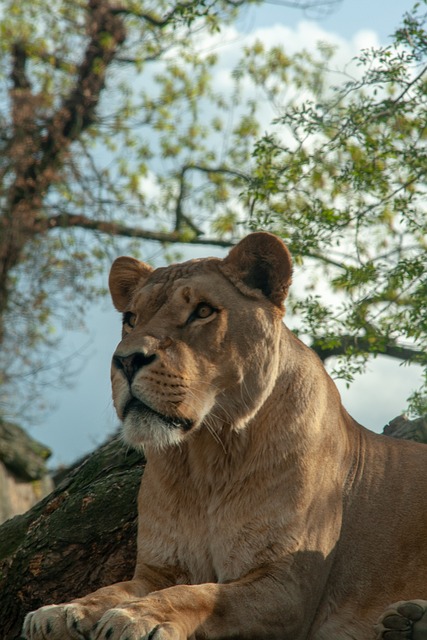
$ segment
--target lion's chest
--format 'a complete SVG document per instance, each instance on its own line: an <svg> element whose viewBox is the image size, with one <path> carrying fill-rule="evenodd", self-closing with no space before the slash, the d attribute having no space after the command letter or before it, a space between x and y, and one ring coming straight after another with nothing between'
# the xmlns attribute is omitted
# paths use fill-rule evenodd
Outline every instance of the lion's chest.
<svg viewBox="0 0 427 640"><path fill-rule="evenodd" d="M207 513L197 521L193 522L191 534L186 526L183 530L183 534L177 541L176 551L179 564L185 569L191 583L195 584L207 582L224 582L238 578L244 575L256 565L265 545L265 541L261 533L252 535L248 532L253 528L247 523L244 527L239 519L233 519L221 511L214 515Z"/></svg>
<svg viewBox="0 0 427 640"><path fill-rule="evenodd" d="M249 475L241 473L226 474L222 458L214 469L206 463L199 467L196 474L191 473L183 460L177 457L170 465L166 483L158 468L147 464L139 505L140 517L139 561L156 566L175 567L184 582L198 583L231 581L245 575L257 567L272 563L294 551L296 544L302 545L301 536L289 535L295 527L292 513L286 506L289 502L289 487L292 483L274 473L270 479L267 472L263 476L264 482L259 482Z"/></svg>
<svg viewBox="0 0 427 640"><path fill-rule="evenodd" d="M279 498L277 504L273 505L273 500L268 506L262 498L248 503L248 492L244 491L242 495L237 492L213 495L206 501L197 501L194 495L192 504L187 504L187 510L180 511L175 520L175 539L173 545L168 545L169 550L173 549L173 553L179 564L185 571L191 583L216 582L224 582L237 579L257 567L274 561L284 554L289 542L283 530L284 521L286 517L283 503Z"/></svg>
<svg viewBox="0 0 427 640"><path fill-rule="evenodd" d="M277 505L272 514L262 504L262 500L256 501L250 506L245 503L249 493L228 495L220 493L204 497L187 485L185 492L181 489L155 492L155 500L148 482L140 495L139 546L139 562L156 566L175 567L183 582L196 583L229 581L245 575L255 567L273 560L282 550L278 549L279 525L277 515L284 510Z"/></svg>

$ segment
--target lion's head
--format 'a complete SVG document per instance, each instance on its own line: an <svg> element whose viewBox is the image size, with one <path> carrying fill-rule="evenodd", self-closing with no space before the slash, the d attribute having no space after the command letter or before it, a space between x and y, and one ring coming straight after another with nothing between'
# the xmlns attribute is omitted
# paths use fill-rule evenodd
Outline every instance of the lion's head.
<svg viewBox="0 0 427 640"><path fill-rule="evenodd" d="M259 232L249 235L233 248L225 259L210 258L190 261L154 270L146 264L129 257L118 258L112 266L109 283L114 306L124 314L122 339L112 358L112 384L114 404L119 417L123 420L125 438L132 445L153 446L159 448L179 443L204 427L214 428L226 424L232 429L241 429L256 412L270 392L277 375L279 360L280 325L284 311L283 303L291 281L291 261L289 253L282 241L268 233Z"/></svg>

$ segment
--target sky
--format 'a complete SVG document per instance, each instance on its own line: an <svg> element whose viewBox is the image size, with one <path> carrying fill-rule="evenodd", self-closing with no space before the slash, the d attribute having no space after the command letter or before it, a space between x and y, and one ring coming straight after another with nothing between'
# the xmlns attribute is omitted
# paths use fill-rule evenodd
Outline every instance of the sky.
<svg viewBox="0 0 427 640"><path fill-rule="evenodd" d="M120 338L121 324L120 314L113 309L108 299L89 307L86 321L88 333L68 333L61 348L62 353L83 352L82 363L71 387L46 390L47 400L55 404L40 424L32 426L29 433L52 449L51 467L70 464L102 443L119 425L112 406L109 376L111 356ZM248 40L258 37L270 43L277 41L283 43L291 54L301 48L312 48L315 42L321 40L335 43L339 48L339 60L345 65L361 48L388 43L388 37L399 23L402 15L411 8L413 3L405 0L344 0L327 15L321 18L306 12L281 6L276 2L245 8L234 28L230 52L237 42L239 49ZM348 390L342 382L337 382L345 405L355 419L379 433L388 421L403 411L408 394L419 384L420 372L416 367L403 367L396 361L383 357L377 359L370 364L366 373L358 377ZM225 254L218 249L195 248L190 252L186 249L185 258L212 255L221 256ZM293 286L298 286L297 278Z"/></svg>

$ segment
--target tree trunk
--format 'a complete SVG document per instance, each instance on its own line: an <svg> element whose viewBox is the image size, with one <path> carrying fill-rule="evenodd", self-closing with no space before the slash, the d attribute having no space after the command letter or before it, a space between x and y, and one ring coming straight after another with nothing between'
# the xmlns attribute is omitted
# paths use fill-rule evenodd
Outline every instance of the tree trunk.
<svg viewBox="0 0 427 640"><path fill-rule="evenodd" d="M63 602L88 593L100 587L132 577L136 554L137 514L137 493L145 462L141 455L127 449L116 438L94 452L61 481L55 491L25 514L9 520L0 527L0 640L18 640L25 613L46 604ZM400 416L384 429L391 435L427 442L427 418L412 421Z"/></svg>
<svg viewBox="0 0 427 640"><path fill-rule="evenodd" d="M88 593L102 586L131 577L135 566L137 520L137 492L144 466L142 455L127 450L117 438L99 449L85 460L81 466L71 472L50 495L25 514L7 521L0 528L0 640L18 640L24 617L27 612L45 604L62 602Z"/></svg>

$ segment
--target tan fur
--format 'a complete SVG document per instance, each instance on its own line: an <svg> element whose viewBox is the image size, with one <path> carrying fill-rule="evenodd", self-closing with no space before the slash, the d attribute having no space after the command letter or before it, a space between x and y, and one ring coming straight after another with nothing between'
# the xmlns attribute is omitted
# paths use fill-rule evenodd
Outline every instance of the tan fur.
<svg viewBox="0 0 427 640"><path fill-rule="evenodd" d="M129 258L119 258L112 267L110 286L114 303L125 315L123 338L114 355L112 370L113 399L128 442L144 448L148 460L139 496L138 557L134 580L104 589L68 605L45 607L28 617L23 631L29 640L49 640L87 637L113 640L219 638L302 640L367 640L374 637L373 624L389 602L425 595L427 559L427 450L425 446L375 435L357 424L342 407L338 391L317 357L282 324L283 303L291 281L291 257L281 241L267 233L250 234L224 259L203 259L154 270Z"/></svg>

